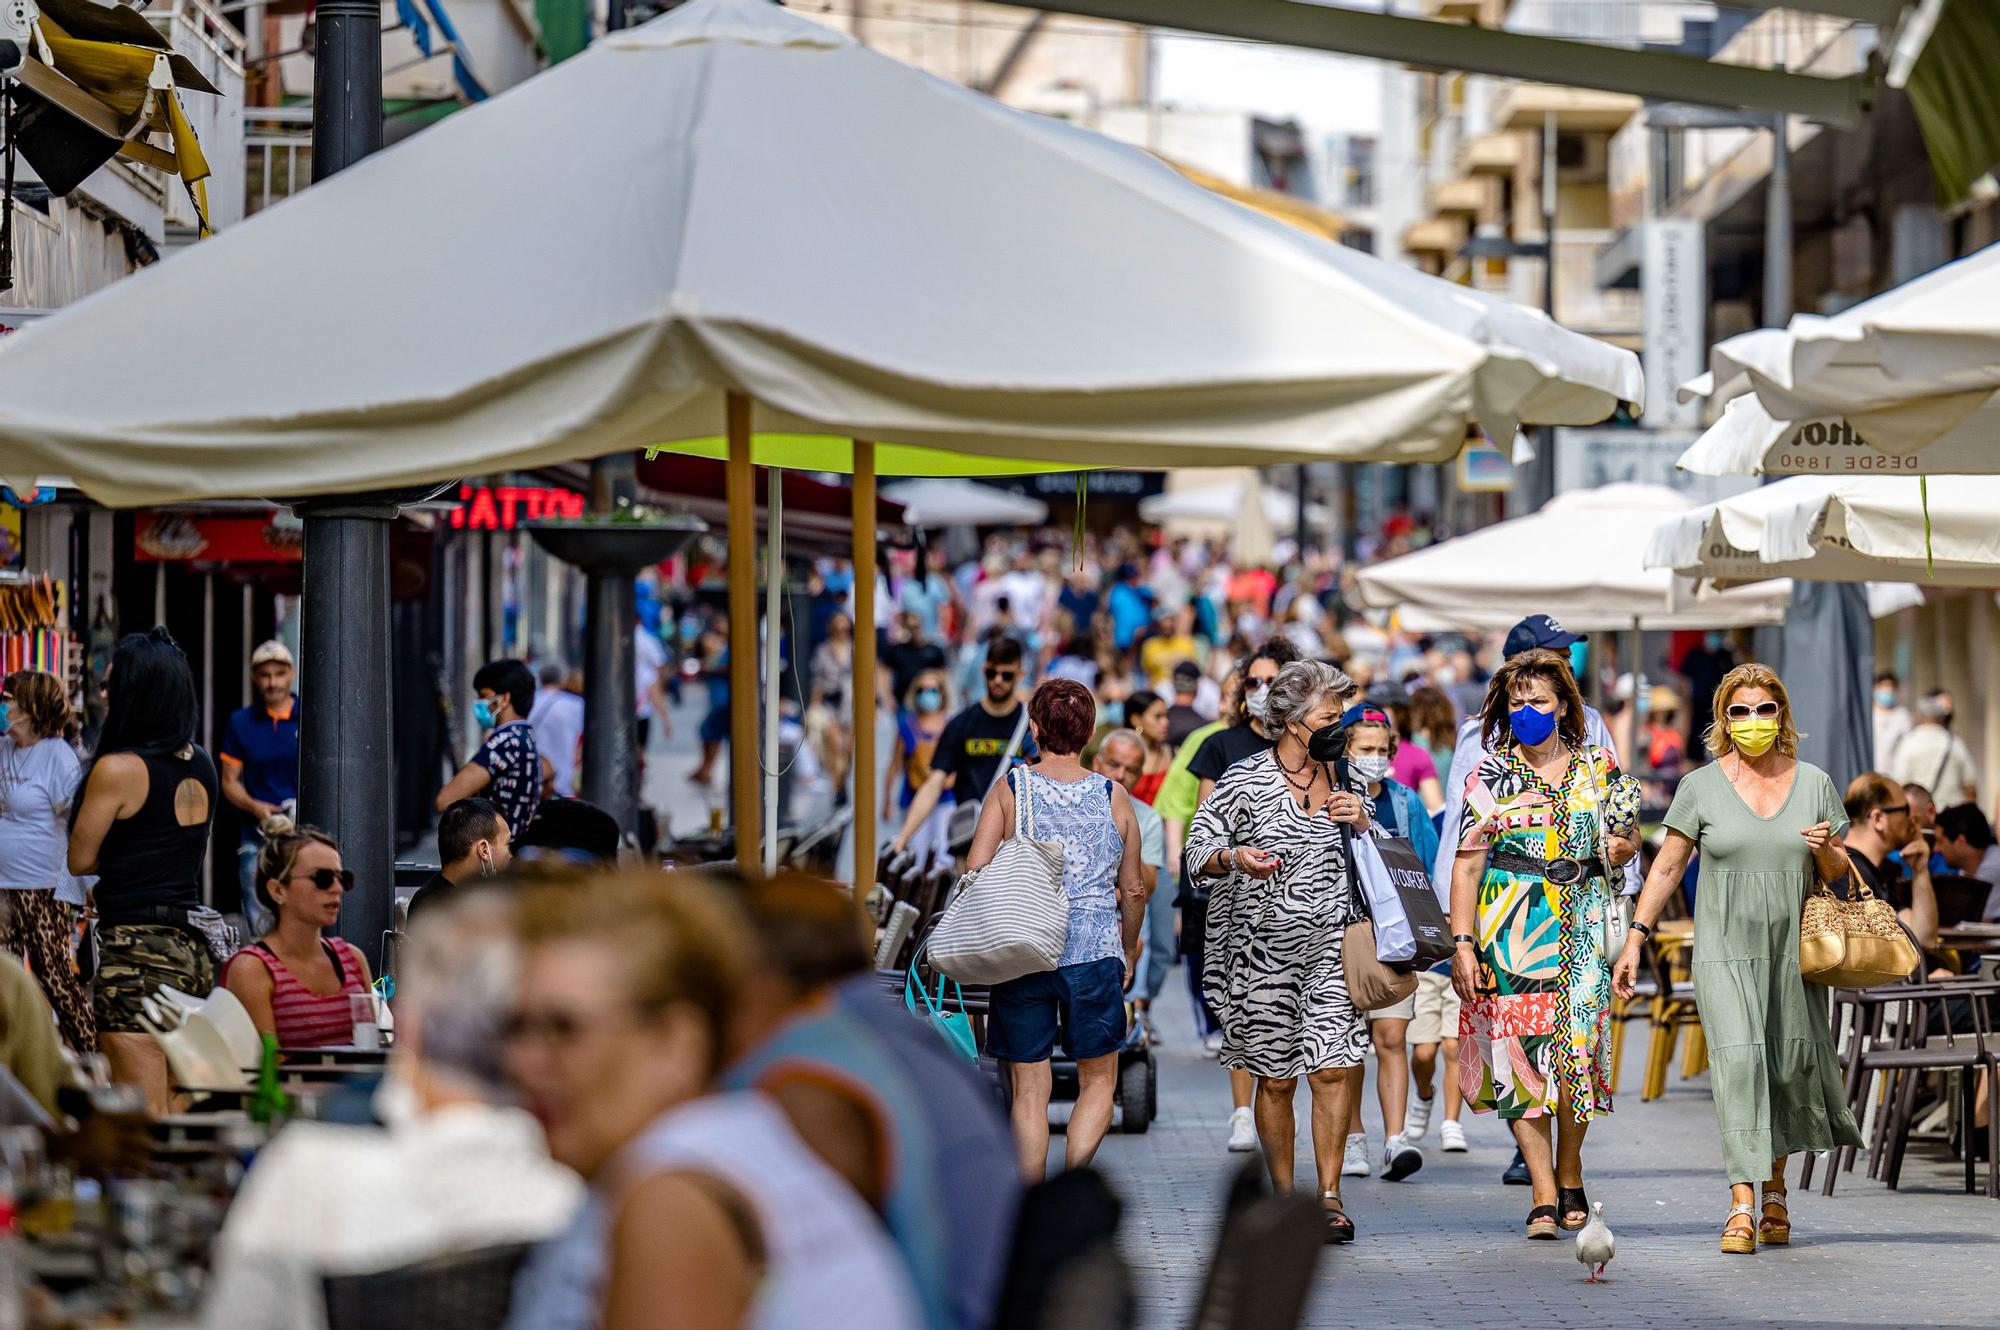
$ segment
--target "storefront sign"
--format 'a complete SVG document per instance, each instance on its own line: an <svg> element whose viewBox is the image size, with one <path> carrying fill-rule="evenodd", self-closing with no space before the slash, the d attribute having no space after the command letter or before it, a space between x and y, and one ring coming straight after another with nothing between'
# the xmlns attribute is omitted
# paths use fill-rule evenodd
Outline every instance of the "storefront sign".
<svg viewBox="0 0 2000 1330"><path fill-rule="evenodd" d="M1475 442L1466 446L1457 457L1457 489L1463 493L1506 493L1511 489L1513 481L1513 466L1507 453L1489 443Z"/></svg>
<svg viewBox="0 0 2000 1330"><path fill-rule="evenodd" d="M139 513L134 524L134 559L139 562L197 561L219 563L263 563L299 561L302 557L303 528L298 519L281 510L273 509L262 515L209 515L174 512Z"/></svg>
<svg viewBox="0 0 2000 1330"><path fill-rule="evenodd" d="M1703 224L1697 221L1653 219L1644 223L1642 232L1641 279L1643 338L1642 364L1645 382L1644 422L1653 429L1699 429L1702 403L1698 398L1683 403L1676 398L1679 386L1702 373L1705 344L1706 280Z"/></svg>
<svg viewBox="0 0 2000 1330"><path fill-rule="evenodd" d="M1756 486L1753 478L1699 476L1676 469L1676 462L1698 437L1693 433L1630 428L1605 427L1597 428L1558 428L1555 432L1557 488L1561 492L1596 488L1613 483L1632 483L1669 487L1701 503L1714 502Z"/></svg>
<svg viewBox="0 0 2000 1330"><path fill-rule="evenodd" d="M1922 464L1918 454L1892 454L1874 447L1844 419L1806 421L1797 425L1769 455L1767 469L1773 473L1826 475L1919 474Z"/></svg>
<svg viewBox="0 0 2000 1330"><path fill-rule="evenodd" d="M1134 501L1164 492L1164 472L1153 471L1097 470L1084 473L1088 499L1128 499ZM1029 475L979 478L980 482L1013 492L1040 498L1075 499L1078 472L1053 472Z"/></svg>
<svg viewBox="0 0 2000 1330"><path fill-rule="evenodd" d="M587 505L583 495L563 488L527 486L483 486L461 485L458 505L449 513L449 525L455 529L488 530L512 530L522 521L581 518Z"/></svg>

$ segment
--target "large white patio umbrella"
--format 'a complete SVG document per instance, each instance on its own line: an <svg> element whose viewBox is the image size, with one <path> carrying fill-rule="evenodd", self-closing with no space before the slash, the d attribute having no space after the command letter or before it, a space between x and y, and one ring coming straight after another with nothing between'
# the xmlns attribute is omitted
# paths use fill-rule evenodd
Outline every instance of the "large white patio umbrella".
<svg viewBox="0 0 2000 1330"><path fill-rule="evenodd" d="M1801 476L1778 481L1722 501L1681 512L1658 525L1647 548L1648 567L1727 584L1779 577L1838 582L1909 582L1945 586L2000 587L2000 476L1966 476L1934 480L1929 486L1928 514L1915 477L1857 477L1834 479Z"/></svg>
<svg viewBox="0 0 2000 1330"><path fill-rule="evenodd" d="M1924 457L1922 469L1936 474L1948 470L1927 457L1930 445L1957 430L2000 389L2000 247L1989 247L1830 316L1798 315L1784 330L1762 329L1725 340L1712 349L1708 392L1752 391L1772 420L1793 422L1842 420L1883 453Z"/></svg>
<svg viewBox="0 0 2000 1330"><path fill-rule="evenodd" d="M1818 477L1844 477L1996 474L2000 466L2000 398L1989 398L1961 423L1915 451L1897 454L1876 446L1849 421L1837 415L1792 421L1773 419L1757 396L1746 394L1729 400L1722 415L1678 458L1678 468L1699 475L1792 475Z"/></svg>
<svg viewBox="0 0 2000 1330"><path fill-rule="evenodd" d="M1297 524L1297 496L1265 486L1255 477L1217 478L1214 483L1193 484L1139 500L1139 517L1147 523L1164 526L1183 524L1214 529L1220 535L1242 517L1247 492L1254 490L1263 521L1275 529L1288 531ZM1308 525L1323 527L1332 517L1325 505L1310 501L1306 504Z"/></svg>
<svg viewBox="0 0 2000 1330"><path fill-rule="evenodd" d="M1078 465L1250 464L1335 457L1417 460L1452 456L1473 420L1503 439L1515 423L1586 423L1641 395L1633 356L1295 232L1203 190L1143 153L940 81L764 0L696 0L433 127L10 338L0 354L0 478L58 471L109 503L376 490L617 452L659 442L726 434L731 470L731 564L753 567L749 466L789 461L768 434L831 433L856 475L856 555L872 561L873 478L877 469L927 473L922 447ZM753 587L732 581L735 733L755 733ZM748 777L738 785L738 832L756 825ZM859 635L856 670L872 670L871 638Z"/></svg>
<svg viewBox="0 0 2000 1330"><path fill-rule="evenodd" d="M1668 570L1648 568L1644 560L1652 531L1662 522L1694 506L1688 497L1665 487L1617 483L1593 490L1565 492L1537 511L1358 570L1361 599L1371 607L1404 609L1424 624L1503 629L1529 613L1548 613L1572 631L1727 627L1781 622L1789 596L1788 584L1773 582L1696 599Z"/></svg>
<svg viewBox="0 0 2000 1330"><path fill-rule="evenodd" d="M938 477L901 481L881 487L883 497L905 505L904 520L911 525L927 528L1000 525L1035 526L1047 521L1048 505L1042 501L966 479Z"/></svg>

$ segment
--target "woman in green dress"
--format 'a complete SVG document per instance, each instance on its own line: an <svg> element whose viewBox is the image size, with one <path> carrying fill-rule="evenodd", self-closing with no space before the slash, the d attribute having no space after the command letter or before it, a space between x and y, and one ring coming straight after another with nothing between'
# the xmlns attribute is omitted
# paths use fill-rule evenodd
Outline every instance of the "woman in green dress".
<svg viewBox="0 0 2000 1330"><path fill-rule="evenodd" d="M1683 778L1666 820L1667 837L1640 896L1633 925L1613 972L1614 987L1624 997L1632 993L1642 943L1680 883L1690 854L1700 851L1692 973L1711 1065L1711 1080L1733 1201L1720 1241L1724 1254L1753 1254L1758 1244L1784 1245L1791 1236L1785 1182L1789 1154L1863 1144L1846 1102L1830 1032L1826 989L1804 982L1798 956L1801 905L1817 874L1835 882L1849 870L1840 843L1849 821L1830 777L1796 757L1797 736L1785 687L1769 667L1752 662L1733 669L1717 687L1706 744L1716 760ZM1754 1184L1764 1181L1760 1220Z"/></svg>

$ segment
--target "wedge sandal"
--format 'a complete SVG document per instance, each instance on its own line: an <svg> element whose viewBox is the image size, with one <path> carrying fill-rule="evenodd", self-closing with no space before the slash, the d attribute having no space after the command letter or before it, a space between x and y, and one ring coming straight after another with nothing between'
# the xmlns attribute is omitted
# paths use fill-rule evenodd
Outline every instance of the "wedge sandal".
<svg viewBox="0 0 2000 1330"><path fill-rule="evenodd" d="M1765 1245L1789 1245L1791 1230L1786 1191L1765 1189L1762 1194L1761 1205L1763 1212L1758 1228L1758 1241ZM1775 1216L1771 1212L1775 1205L1777 1212Z"/></svg>
<svg viewBox="0 0 2000 1330"><path fill-rule="evenodd" d="M1720 1239L1720 1251L1724 1254L1754 1254L1757 1248L1756 1215L1755 1207L1749 1203L1733 1204ZM1735 1224L1739 1217L1747 1221L1741 1228Z"/></svg>

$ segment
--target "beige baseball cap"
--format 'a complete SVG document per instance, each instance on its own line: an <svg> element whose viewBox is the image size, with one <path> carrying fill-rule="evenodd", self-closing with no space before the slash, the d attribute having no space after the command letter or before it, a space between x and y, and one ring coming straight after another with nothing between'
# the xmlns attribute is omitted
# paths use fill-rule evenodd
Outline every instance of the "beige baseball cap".
<svg viewBox="0 0 2000 1330"><path fill-rule="evenodd" d="M289 649L283 642L273 639L264 642L255 648L249 661L252 668L268 663L279 663L289 668L295 668L294 657Z"/></svg>

